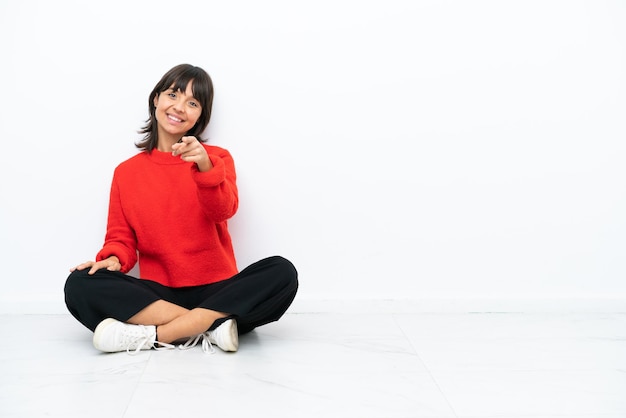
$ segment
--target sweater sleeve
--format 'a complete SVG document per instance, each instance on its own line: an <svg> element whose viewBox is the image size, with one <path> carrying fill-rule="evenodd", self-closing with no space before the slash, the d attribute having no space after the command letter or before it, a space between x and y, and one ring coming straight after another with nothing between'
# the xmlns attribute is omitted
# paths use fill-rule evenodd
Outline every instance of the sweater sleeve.
<svg viewBox="0 0 626 418"><path fill-rule="evenodd" d="M137 261L137 242L136 235L125 217L120 197L119 189L115 174L114 177L110 194L108 220L104 246L98 253L96 257L96 261L100 261L114 255L120 260L122 273L127 273L133 268Z"/></svg>
<svg viewBox="0 0 626 418"><path fill-rule="evenodd" d="M208 218L214 222L223 222L234 216L238 208L238 192L236 184L236 176L233 158L227 150L215 147L208 147L207 151L213 165L212 169L206 172L200 172L195 164L192 167L192 176L197 186L198 198L203 211Z"/></svg>

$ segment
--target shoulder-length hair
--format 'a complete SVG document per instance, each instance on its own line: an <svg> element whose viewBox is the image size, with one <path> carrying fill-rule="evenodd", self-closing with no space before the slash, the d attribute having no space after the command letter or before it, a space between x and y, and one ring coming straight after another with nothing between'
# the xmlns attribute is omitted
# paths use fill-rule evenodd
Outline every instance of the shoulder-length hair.
<svg viewBox="0 0 626 418"><path fill-rule="evenodd" d="M201 114L197 122L186 134L186 136L195 136L200 142L206 142L206 139L202 139L200 135L206 128L210 120L211 114L214 91L212 81L208 73L201 68L187 64L181 64L174 67L167 72L156 85L150 94L148 102L149 106L149 116L144 127L138 133L145 134L144 138L139 142L135 144L137 148L150 152L158 146L158 136L157 121L155 115L156 108L153 100L163 92L171 88L175 91L185 91L189 82L192 81L192 93L195 99L199 101L202 109Z"/></svg>

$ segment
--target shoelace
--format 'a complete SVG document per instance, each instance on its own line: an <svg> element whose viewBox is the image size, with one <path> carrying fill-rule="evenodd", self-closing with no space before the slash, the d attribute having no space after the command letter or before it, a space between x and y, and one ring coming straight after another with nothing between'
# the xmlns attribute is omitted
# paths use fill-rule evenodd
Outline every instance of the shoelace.
<svg viewBox="0 0 626 418"><path fill-rule="evenodd" d="M152 333L150 332L148 327L141 325L131 327L127 327L125 332L122 335L122 341L120 341L121 347L126 346L126 352L129 354L134 355L138 353L146 343L148 343L152 337ZM131 352L131 347L136 347L132 350Z"/></svg>
<svg viewBox="0 0 626 418"><path fill-rule="evenodd" d="M202 349L204 353L209 354L215 354L215 349L210 341L208 336L208 332L206 333L198 334L197 336L189 338L187 342L178 346L179 349L184 350L192 348L196 346L201 339L202 341Z"/></svg>
<svg viewBox="0 0 626 418"><path fill-rule="evenodd" d="M146 335L137 338L128 343L127 350L126 348L127 353L131 355L135 355L139 353L144 345L150 340L150 335ZM174 345L157 341L154 341L153 348L158 351L167 350L176 348ZM131 347L135 344L137 344L136 348L131 351Z"/></svg>

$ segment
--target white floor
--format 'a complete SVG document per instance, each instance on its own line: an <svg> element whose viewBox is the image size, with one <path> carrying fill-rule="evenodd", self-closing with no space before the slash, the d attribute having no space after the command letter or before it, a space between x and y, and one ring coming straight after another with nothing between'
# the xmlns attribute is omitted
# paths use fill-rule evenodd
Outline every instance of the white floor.
<svg viewBox="0 0 626 418"><path fill-rule="evenodd" d="M281 321L260 328L241 338L240 352L233 354L219 352L208 356L198 347L188 351L150 351L131 356L125 353L102 354L91 346L91 333L67 315L0 316L0 333L4 337L0 352L0 417L219 417L353 417L358 418L445 417L626 418L626 314L402 314L356 315L334 314L287 314Z"/></svg>

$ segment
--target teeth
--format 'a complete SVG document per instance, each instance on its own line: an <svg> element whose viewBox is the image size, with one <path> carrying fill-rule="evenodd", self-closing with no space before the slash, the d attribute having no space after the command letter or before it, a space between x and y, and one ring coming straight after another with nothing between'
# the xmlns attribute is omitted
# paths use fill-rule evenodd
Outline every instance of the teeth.
<svg viewBox="0 0 626 418"><path fill-rule="evenodd" d="M182 122L182 119L177 118L171 115L168 115L168 118L174 121L178 122Z"/></svg>

